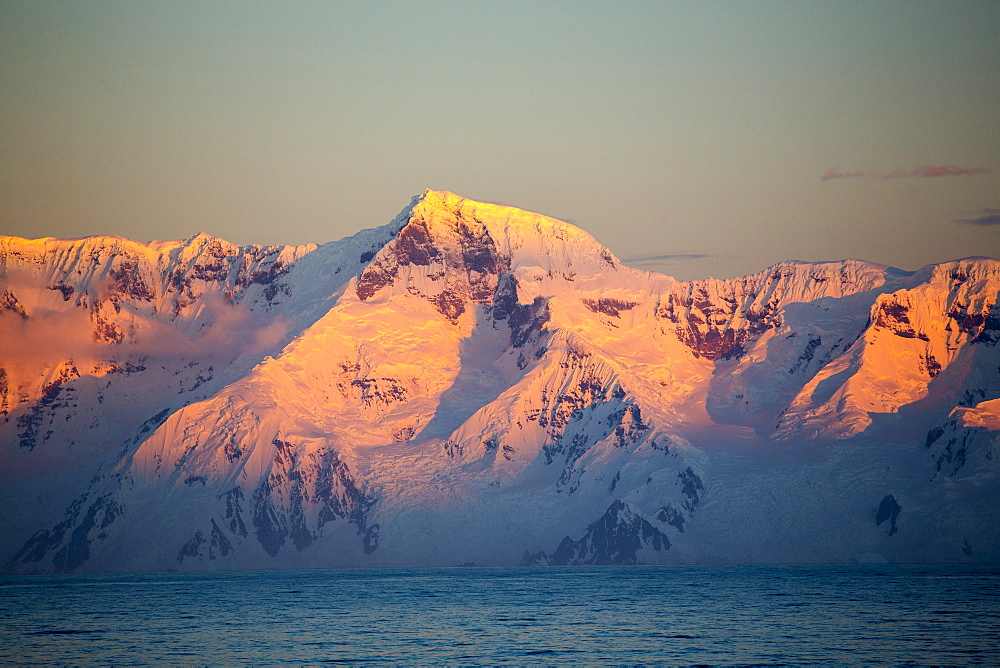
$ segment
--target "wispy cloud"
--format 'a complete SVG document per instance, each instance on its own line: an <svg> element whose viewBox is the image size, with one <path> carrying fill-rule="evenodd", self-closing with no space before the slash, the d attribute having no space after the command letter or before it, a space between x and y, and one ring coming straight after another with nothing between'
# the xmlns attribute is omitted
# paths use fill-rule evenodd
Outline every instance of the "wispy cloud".
<svg viewBox="0 0 1000 668"><path fill-rule="evenodd" d="M628 257L623 260L628 263L638 264L647 263L656 263L666 261L692 261L706 259L714 256L707 254L663 254L661 255L637 255Z"/></svg>
<svg viewBox="0 0 1000 668"><path fill-rule="evenodd" d="M899 178L935 178L947 176L964 176L988 173L991 171L983 168L966 168L954 165L923 165L910 170L897 170L888 174L884 178L888 179Z"/></svg>
<svg viewBox="0 0 1000 668"><path fill-rule="evenodd" d="M955 222L972 225L983 226L1000 226L1000 209L984 209L980 217L969 219L957 219Z"/></svg>
<svg viewBox="0 0 1000 668"><path fill-rule="evenodd" d="M822 181L837 179L854 178L873 178L874 173L859 171L843 172L838 168L831 168L820 177Z"/></svg>
<svg viewBox="0 0 1000 668"><path fill-rule="evenodd" d="M913 178L936 178L948 176L966 176L989 173L993 170L982 168L970 168L953 165L921 165L911 169L898 169L888 172L866 171L843 171L838 168L831 168L819 178L823 181L838 179L854 179L887 180Z"/></svg>

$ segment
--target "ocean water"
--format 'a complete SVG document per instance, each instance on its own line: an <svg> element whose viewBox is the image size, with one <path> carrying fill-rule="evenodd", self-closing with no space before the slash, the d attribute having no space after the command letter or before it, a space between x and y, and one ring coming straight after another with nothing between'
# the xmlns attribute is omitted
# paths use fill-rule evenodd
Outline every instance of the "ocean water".
<svg viewBox="0 0 1000 668"><path fill-rule="evenodd" d="M294 663L502 665L618 665L772 663L1000 664L1000 566L936 565L788 565L782 566L554 567L375 570L322 570L92 575L0 576L0 664L255 664Z"/></svg>

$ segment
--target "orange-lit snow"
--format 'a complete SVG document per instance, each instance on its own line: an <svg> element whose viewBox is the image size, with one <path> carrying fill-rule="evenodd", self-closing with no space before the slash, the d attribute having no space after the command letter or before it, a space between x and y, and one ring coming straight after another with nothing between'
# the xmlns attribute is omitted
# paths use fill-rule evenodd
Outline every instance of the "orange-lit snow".
<svg viewBox="0 0 1000 668"><path fill-rule="evenodd" d="M980 258L950 262L909 273L866 262L783 263L742 279L685 282L624 266L583 229L537 214L428 190L390 224L324 246L242 247L205 235L145 245L106 236L73 241L0 239L6 310L0 313L1 410L0 451L9 488L0 499L22 508L50 476L62 475L108 528L85 533L94 564L126 563L135 568L202 567L225 556L227 567L260 566L278 554L282 565L352 565L516 563L524 552L552 551L565 534L579 535L616 499L628 500L622 516L652 518L675 545L668 554L643 553L651 560L730 559L744 548L752 559L878 552L885 533L865 514L893 484L918 496L932 493L912 486L933 476L927 448L941 470L993 471L985 449L957 451L960 428L1000 429L998 354L989 326L1000 288L1000 261ZM767 514L818 518L831 502L855 524L828 537L820 525L789 529L798 545L781 548L782 532L769 529ZM71 499L62 494L13 523L22 543L37 527L54 525ZM867 455L843 465L860 443ZM821 481L840 476L844 492ZM196 531L216 543L189 542Z"/></svg>

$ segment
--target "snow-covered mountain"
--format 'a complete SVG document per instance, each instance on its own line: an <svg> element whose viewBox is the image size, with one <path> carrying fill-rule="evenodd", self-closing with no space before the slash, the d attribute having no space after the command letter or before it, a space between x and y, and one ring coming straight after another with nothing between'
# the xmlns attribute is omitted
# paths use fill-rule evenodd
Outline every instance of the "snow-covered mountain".
<svg viewBox="0 0 1000 668"><path fill-rule="evenodd" d="M867 262L783 263L742 279L683 282L625 266L585 231L541 215L428 190L388 225L319 247L239 247L201 234L180 242L137 243L107 236L75 240L0 238L0 559L15 572L350 566L858 560L997 560L1000 556L1000 260L971 258L906 272Z"/></svg>

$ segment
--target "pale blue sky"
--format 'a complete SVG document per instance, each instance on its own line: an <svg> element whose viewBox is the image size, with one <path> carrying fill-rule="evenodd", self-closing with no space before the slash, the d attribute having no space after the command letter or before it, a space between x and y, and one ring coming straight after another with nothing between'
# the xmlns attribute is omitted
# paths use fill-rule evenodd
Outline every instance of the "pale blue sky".
<svg viewBox="0 0 1000 668"><path fill-rule="evenodd" d="M386 222L426 187L510 204L574 222L592 233L623 259L684 278L745 275L782 260L867 259L907 268L975 254L1000 255L1000 2L507 2L57 3L0 1L0 233L31 237L115 234L142 240L183 238L201 230L240 243L322 243Z"/></svg>

